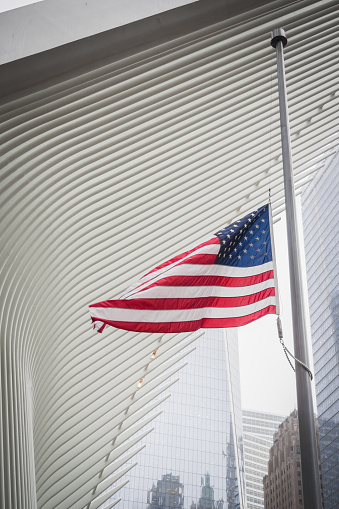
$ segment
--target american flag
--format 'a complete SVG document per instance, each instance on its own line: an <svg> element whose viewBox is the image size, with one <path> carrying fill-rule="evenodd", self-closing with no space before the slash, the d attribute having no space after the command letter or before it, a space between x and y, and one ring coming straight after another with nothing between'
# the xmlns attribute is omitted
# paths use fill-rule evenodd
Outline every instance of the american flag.
<svg viewBox="0 0 339 509"><path fill-rule="evenodd" d="M236 327L247 324L267 314L276 313L276 299L269 205L265 205L215 233L213 237L190 250L180 254L156 267L131 286L119 299L109 300L90 305L90 312L95 329L101 333L106 324L129 331L147 332L172 333L193 331L203 328L213 328Z"/></svg>

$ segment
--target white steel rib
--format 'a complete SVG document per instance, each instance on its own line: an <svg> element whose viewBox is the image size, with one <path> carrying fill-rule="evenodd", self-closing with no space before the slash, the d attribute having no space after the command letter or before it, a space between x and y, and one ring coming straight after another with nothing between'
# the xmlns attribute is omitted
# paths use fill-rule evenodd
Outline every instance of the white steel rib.
<svg viewBox="0 0 339 509"><path fill-rule="evenodd" d="M118 503L125 473L137 463L138 453L171 388L194 345L194 336L137 334L107 327L101 336L92 330L87 304L118 296L151 267L211 235L229 222L267 202L270 190L275 220L284 209L283 183L275 52L270 46L270 31L281 26L288 35L285 57L296 193L301 189L338 149L339 7L337 0L263 1L204 0L196 2L134 2L138 7L132 17L131 0L123 4L120 24L109 25L113 16L107 0L95 2L102 8L98 29L72 36L53 45L46 39L46 51L25 48L24 37L16 39L15 27L25 27L25 19L50 22L57 0L52 0L0 15L4 37L11 37L24 58L10 61L9 52L3 55L0 82L1 146L1 377L0 506L7 509L35 509L96 508L113 496L110 508ZM76 0L69 8L74 20L80 15L83 2Z"/></svg>

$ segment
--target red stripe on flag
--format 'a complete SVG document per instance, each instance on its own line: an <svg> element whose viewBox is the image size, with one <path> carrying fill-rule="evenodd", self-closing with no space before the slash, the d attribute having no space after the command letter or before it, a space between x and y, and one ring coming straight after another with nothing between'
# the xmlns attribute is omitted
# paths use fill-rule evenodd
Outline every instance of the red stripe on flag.
<svg viewBox="0 0 339 509"><path fill-rule="evenodd" d="M276 313L276 306L270 305L263 309L251 314L242 317L226 318L204 318L200 320L183 322L162 322L156 323L136 322L124 322L104 320L100 320L107 324L121 329L138 332L163 333L170 333L191 332L203 328L225 328L242 326L252 322L263 316ZM96 321L96 319L92 317L92 321Z"/></svg>
<svg viewBox="0 0 339 509"><path fill-rule="evenodd" d="M232 287L238 287L249 286L269 280L270 279L274 279L273 270L252 276L242 277L211 276L207 275L179 276L176 275L172 276L163 277L157 281L142 288L142 291L156 286L183 287L195 287L193 286L201 287L209 286ZM134 289L134 295L137 293Z"/></svg>
<svg viewBox="0 0 339 509"><path fill-rule="evenodd" d="M180 254L174 257L169 260L164 262L153 269L144 275L142 278L146 277L147 275L159 270L167 266L175 263L181 260L190 254L207 245L216 244L220 244L219 238L217 237L213 237L213 238L203 243L202 243L190 250Z"/></svg>
<svg viewBox="0 0 339 509"><path fill-rule="evenodd" d="M217 254L193 254L193 255L177 264L177 266L185 264L193 264L210 265L214 264L215 260L216 260Z"/></svg>
<svg viewBox="0 0 339 509"><path fill-rule="evenodd" d="M94 305L95 307L106 308L141 310L162 310L197 309L210 307L223 308L229 308L249 305L264 299L275 295L275 288L273 287L253 294L236 297L222 297L214 296L191 298L153 298L147 299L139 298L103 301Z"/></svg>

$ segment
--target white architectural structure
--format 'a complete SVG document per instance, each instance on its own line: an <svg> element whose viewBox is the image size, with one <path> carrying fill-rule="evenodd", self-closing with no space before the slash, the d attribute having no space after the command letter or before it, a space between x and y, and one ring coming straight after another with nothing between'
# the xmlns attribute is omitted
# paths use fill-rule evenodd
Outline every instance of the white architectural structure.
<svg viewBox="0 0 339 509"><path fill-rule="evenodd" d="M270 188L275 216L283 209L283 184L278 116L275 53L270 46L270 30L282 25L291 41L285 50L296 186L298 192L338 143L338 22L338 0L263 1L203 0L192 2L173 0L113 0L51 0L0 14L1 65L0 84L1 150L1 377L0 506L9 509L97 508L114 493L104 491L122 476L134 442L139 442L138 427L152 420L162 397L167 398L167 377L180 369L182 349L193 340L182 336L134 334L112 329L99 336L91 330L87 304L118 295L128 284L154 264L210 234L234 218L266 201ZM113 489L118 501L120 484ZM159 346L157 356L151 360L151 353Z"/></svg>

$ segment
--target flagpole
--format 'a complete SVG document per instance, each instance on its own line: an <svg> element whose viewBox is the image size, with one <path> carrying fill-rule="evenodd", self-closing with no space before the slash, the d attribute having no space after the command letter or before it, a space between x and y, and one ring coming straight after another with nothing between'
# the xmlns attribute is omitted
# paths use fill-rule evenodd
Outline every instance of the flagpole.
<svg viewBox="0 0 339 509"><path fill-rule="evenodd" d="M276 49L280 114L281 135L285 196L290 278L292 313L294 344L294 356L308 366L309 364L307 346L304 305L301 276L301 267L294 184L287 99L283 49L287 42L286 34L282 28L274 29L271 35L271 45ZM295 365L300 443L304 508L321 509L322 507L317 447L311 385L311 381L308 373L297 361Z"/></svg>

